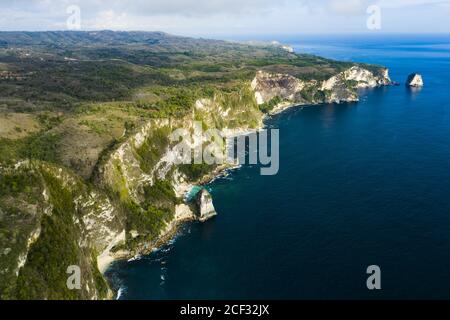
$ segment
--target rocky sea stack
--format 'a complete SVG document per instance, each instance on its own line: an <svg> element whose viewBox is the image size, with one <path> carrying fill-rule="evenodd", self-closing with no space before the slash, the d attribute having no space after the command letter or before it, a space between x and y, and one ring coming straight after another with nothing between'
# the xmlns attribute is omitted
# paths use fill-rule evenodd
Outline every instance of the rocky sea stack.
<svg viewBox="0 0 450 320"><path fill-rule="evenodd" d="M217 213L215 210L213 203L211 194L205 189L202 189L202 190L198 192L196 199L196 203L198 207L198 217L199 221L203 222L217 215Z"/></svg>
<svg viewBox="0 0 450 320"><path fill-rule="evenodd" d="M414 87L421 87L424 85L422 76L420 74L414 73L408 76L407 82L407 86Z"/></svg>
<svg viewBox="0 0 450 320"><path fill-rule="evenodd" d="M249 133L264 127L263 120L268 116L291 107L359 101L358 89L391 85L386 67L337 61L305 54L298 55L289 48L231 43L222 41L185 38L160 33L99 31L95 32L0 32L0 57L3 52L5 66L17 71L3 73L7 85L21 90L3 90L2 97L5 101L21 101L3 106L4 111L0 116L0 255L0 299L33 299L42 300L79 299L84 300L112 298L110 287L103 274L112 261L147 254L173 236L178 225L184 221L197 220L204 221L216 215L212 198L207 190L201 190L192 205L182 202L192 186L202 185L226 168L218 165L181 164L170 137L178 129L192 130L199 121L207 128L220 130L229 138ZM83 282L81 290L71 290L66 286L68 266L80 266ZM197 139L194 134L192 147L212 143L206 134ZM75 69L86 85L79 84L73 73ZM55 57L54 62L42 64L49 56ZM180 59L179 52L190 52ZM41 111L50 112L44 117L40 116ZM101 74L101 85L88 85L97 83ZM68 58L65 51L73 53Z"/></svg>

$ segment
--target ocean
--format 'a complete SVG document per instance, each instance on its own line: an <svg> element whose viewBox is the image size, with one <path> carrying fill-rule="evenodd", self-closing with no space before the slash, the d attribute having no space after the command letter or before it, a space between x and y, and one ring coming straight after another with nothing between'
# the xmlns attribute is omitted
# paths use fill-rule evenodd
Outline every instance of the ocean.
<svg viewBox="0 0 450 320"><path fill-rule="evenodd" d="M362 91L360 103L293 108L268 120L267 127L280 129L280 171L276 176L261 176L259 166L244 166L227 177L219 179L209 185L219 216L205 223L189 223L183 226L172 241L152 254L133 261L117 261L108 269L107 276L122 299L381 299L450 298L450 35L390 36L300 36L276 37L279 41L293 45L296 51L314 54L339 60L373 63L388 66L392 78L402 85ZM381 290L368 290L366 268L375 264L381 269ZM404 86L407 75L414 72L423 74L425 87L415 92Z"/></svg>

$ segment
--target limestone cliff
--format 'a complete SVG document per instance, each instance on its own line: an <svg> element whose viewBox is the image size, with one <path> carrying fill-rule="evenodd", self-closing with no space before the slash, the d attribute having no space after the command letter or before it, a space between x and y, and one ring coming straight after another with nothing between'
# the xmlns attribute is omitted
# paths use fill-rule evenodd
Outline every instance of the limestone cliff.
<svg viewBox="0 0 450 320"><path fill-rule="evenodd" d="M260 105L269 105L270 112L274 113L282 110L289 106L322 103L330 103L351 102L358 101L358 96L357 89L364 88L373 88L379 86L389 85L391 81L388 74L388 70L380 68L377 74L359 66L354 66L324 81L311 80L305 81L297 78L291 75L283 74L272 74L261 71L258 72L251 85L255 93L256 102Z"/></svg>
<svg viewBox="0 0 450 320"><path fill-rule="evenodd" d="M199 220L203 222L217 215L217 213L214 207L212 197L210 193L205 189L203 189L197 193L196 202L198 209Z"/></svg>
<svg viewBox="0 0 450 320"><path fill-rule="evenodd" d="M183 202L183 196L194 183L206 181L226 167L218 165L176 165L176 155L171 148L170 133L177 128L193 129L196 121L200 121L204 127L222 129L225 138L261 128L265 114L280 111L293 105L351 101L358 101L357 89L385 85L391 83L386 69L368 70L357 65L324 81L299 79L291 75L258 72L252 82L243 82L239 93L216 92L213 96L200 98L192 108L192 113L180 119L150 120L141 127L130 133L105 153L98 161L94 177L86 181L67 169L37 161L26 161L7 166L0 167L0 223L7 226L8 233L0 234L0 298L46 299L98 299L111 297L108 287L99 271L103 271L112 260L148 252L172 234L180 222L197 219L203 221L216 214L211 196L204 188L197 197L197 211L189 204ZM66 288L67 269L71 265L78 265L82 273L82 289L73 291ZM201 139L192 144L204 144Z"/></svg>
<svg viewBox="0 0 450 320"><path fill-rule="evenodd" d="M407 85L411 87L423 87L424 85L423 79L421 75L416 73L412 73L414 74L410 74L407 79Z"/></svg>
<svg viewBox="0 0 450 320"><path fill-rule="evenodd" d="M37 161L23 161L15 165L0 168L2 179L0 223L11 225L10 231L0 237L0 246L2 250L0 262L0 294L2 299L14 298L21 299L102 299L112 295L108 291L108 286L98 270L96 262L96 253L124 239L122 211L118 210L103 192L93 189L67 170ZM67 268L74 265L80 267L82 284L80 290L69 290L66 284ZM13 181L9 187L5 188L7 181Z"/></svg>

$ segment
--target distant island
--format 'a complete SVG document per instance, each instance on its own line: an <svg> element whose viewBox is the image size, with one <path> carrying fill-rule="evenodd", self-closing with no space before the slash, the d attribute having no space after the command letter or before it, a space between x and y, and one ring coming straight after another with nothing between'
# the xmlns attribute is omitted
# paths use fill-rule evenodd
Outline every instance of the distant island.
<svg viewBox="0 0 450 320"><path fill-rule="evenodd" d="M407 79L407 85L411 87L423 87L424 85L422 75L415 73L411 74L410 74Z"/></svg>
<svg viewBox="0 0 450 320"><path fill-rule="evenodd" d="M358 89L391 85L388 70L381 66L335 61L311 55L297 54L288 46L277 43L250 44L180 37L158 32L0 32L0 243L0 299L111 299L114 295L102 274L111 261L147 253L171 237L180 223L189 220L204 220L216 214L209 193L202 191L194 203L186 203L183 198L193 185L204 183L227 167L207 164L174 165L169 154L169 133L176 128L191 128L194 121L201 121L206 127L224 130L234 135L262 128L265 117L294 106L358 101ZM79 265L83 276L81 290L71 290L66 286L67 266Z"/></svg>

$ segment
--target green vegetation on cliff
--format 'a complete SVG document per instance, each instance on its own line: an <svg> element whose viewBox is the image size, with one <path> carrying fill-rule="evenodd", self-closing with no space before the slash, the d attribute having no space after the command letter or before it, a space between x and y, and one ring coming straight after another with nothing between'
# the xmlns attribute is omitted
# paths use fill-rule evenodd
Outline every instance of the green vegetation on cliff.
<svg viewBox="0 0 450 320"><path fill-rule="evenodd" d="M15 253L20 255L26 252L23 263L23 267L19 269L17 279L7 274L0 275L0 297L4 299L87 299L93 296L100 298L105 298L107 294L107 286L103 278L98 276L99 272L91 248L84 246L80 246L82 227L80 223L85 213L76 207L76 198L80 197L86 190L86 186L76 179L66 181L70 185L63 185L64 178L60 176L61 172L53 167L36 162L22 165L26 167L12 170L2 174L0 199L5 212L0 218L0 226L6 226L13 221L22 223L15 226L15 234L8 235L1 227L0 244L5 245L6 238L10 238L6 246L11 249L7 256ZM82 273L82 282L83 286L81 290L69 290L66 284L68 276L66 272L68 267L73 265L80 266ZM22 211L14 211L4 205L11 202L10 197L14 197L19 204L23 203ZM7 270L16 267L17 260L6 260L1 264ZM16 247L8 247L14 243Z"/></svg>
<svg viewBox="0 0 450 320"><path fill-rule="evenodd" d="M166 224L172 220L175 212L175 206L179 201L174 193L172 185L167 180L158 180L152 185L148 185L144 187L144 203L140 206L132 202L129 205L129 210L127 222L127 227L129 231L136 230L139 234L139 239L130 238L128 244L132 247L137 244L142 242L143 239L150 241L155 241Z"/></svg>
<svg viewBox="0 0 450 320"><path fill-rule="evenodd" d="M272 99L268 102L264 103L259 106L260 110L264 113L268 113L273 110L275 106L276 106L283 101L282 100L279 96L276 96L276 97Z"/></svg>
<svg viewBox="0 0 450 320"><path fill-rule="evenodd" d="M258 106L250 84L258 70L290 75L302 80L325 80L348 68L352 65L314 56L290 53L278 46L260 45L178 37L162 33L101 31L97 32L0 32L0 64L9 72L0 76L0 299L79 299L106 298L108 287L97 267L96 258L115 238L120 240L115 247L135 253L144 245L151 246L174 218L176 205L180 203L173 188L176 171L189 181L197 181L215 169L216 165L192 164L164 170L165 163L161 161L170 144L168 136L172 129L190 125L194 120L201 121L203 128L250 129L260 127L263 115L283 101L278 97ZM79 265L83 273L83 290L74 291L66 288L67 268L71 265ZM328 93L312 86L300 93L305 102L323 101ZM371 67L374 72L380 72L380 67ZM149 124L144 135L141 130Z"/></svg>

